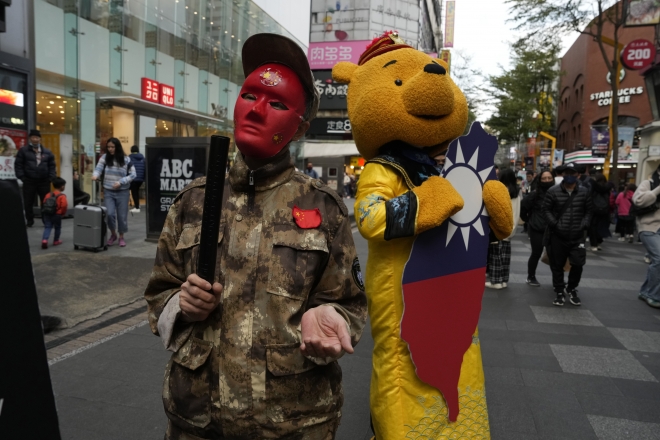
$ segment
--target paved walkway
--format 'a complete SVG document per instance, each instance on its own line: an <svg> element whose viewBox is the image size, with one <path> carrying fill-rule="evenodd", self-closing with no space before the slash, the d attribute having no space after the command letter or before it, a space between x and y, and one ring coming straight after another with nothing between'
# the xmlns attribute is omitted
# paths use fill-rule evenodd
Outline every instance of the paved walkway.
<svg viewBox="0 0 660 440"><path fill-rule="evenodd" d="M553 295L547 266L540 264L538 273L542 288L533 288L524 283L529 246L525 237L519 234L513 241L512 277L507 290L485 292L480 327L492 436L493 440L536 439L660 439L660 311L652 309L636 298L646 271L642 246L607 240L603 252L589 252L580 293L584 306L578 308L568 304L562 308L551 306ZM164 367L169 357L157 338L151 334L136 304L123 307L97 319L49 336L50 345L58 344L48 352L63 439L161 439L166 424L160 397ZM354 356L346 356L340 360L344 373L345 404L338 440L370 439L368 402L372 341L367 330ZM363 266L366 262L366 242L356 233L356 243ZM107 316L112 327L103 327Z"/></svg>
<svg viewBox="0 0 660 440"><path fill-rule="evenodd" d="M642 246L607 240L601 252L590 252L579 290L583 305L576 308L568 303L562 308L551 305L553 297L548 267L540 263L538 278L543 287L534 288L524 284L530 247L526 237L519 235L512 242L512 278L507 289L486 292L480 322L482 347L486 377L489 412L493 439L602 439L660 439L660 311L650 308L636 297L647 268Z"/></svg>

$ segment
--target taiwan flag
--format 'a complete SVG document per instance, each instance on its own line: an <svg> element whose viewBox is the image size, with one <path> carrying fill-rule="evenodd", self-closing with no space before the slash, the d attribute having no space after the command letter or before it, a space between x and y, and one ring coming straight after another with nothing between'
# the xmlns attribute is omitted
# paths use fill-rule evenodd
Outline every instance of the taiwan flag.
<svg viewBox="0 0 660 440"><path fill-rule="evenodd" d="M403 274L402 287L405 307L401 325L401 336L408 344L418 378L441 391L448 406L450 420L455 422L459 412L458 385L463 357L472 342L472 337L477 327L485 284L485 275L489 237L488 215L483 200L482 189L485 182L496 178L494 167L494 157L498 147L496 138L486 133L477 121L471 127L469 134L453 141L448 150L442 174L464 198L464 208L440 226L421 234L416 238Z"/></svg>

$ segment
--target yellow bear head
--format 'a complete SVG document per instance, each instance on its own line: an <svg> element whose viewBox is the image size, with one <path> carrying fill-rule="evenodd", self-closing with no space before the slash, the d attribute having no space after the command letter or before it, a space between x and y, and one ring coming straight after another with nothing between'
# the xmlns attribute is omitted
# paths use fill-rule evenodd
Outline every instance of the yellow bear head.
<svg viewBox="0 0 660 440"><path fill-rule="evenodd" d="M360 153L368 160L376 156L380 147L392 141L398 140L419 148L424 148L432 156L446 149L449 142L463 133L468 120L468 108L466 98L447 73L447 63L409 47L389 51L373 57L360 65L342 61L333 68L332 74L335 81L349 84L347 98L348 112L356 145Z"/></svg>

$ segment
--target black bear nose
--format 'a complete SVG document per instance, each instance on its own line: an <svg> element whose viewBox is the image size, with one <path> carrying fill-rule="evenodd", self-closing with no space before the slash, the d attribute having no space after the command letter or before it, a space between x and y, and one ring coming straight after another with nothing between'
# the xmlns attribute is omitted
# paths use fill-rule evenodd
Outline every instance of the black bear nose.
<svg viewBox="0 0 660 440"><path fill-rule="evenodd" d="M431 64L427 64L424 68L424 72L435 74L445 75L446 73L446 69L442 66L438 64L432 63Z"/></svg>

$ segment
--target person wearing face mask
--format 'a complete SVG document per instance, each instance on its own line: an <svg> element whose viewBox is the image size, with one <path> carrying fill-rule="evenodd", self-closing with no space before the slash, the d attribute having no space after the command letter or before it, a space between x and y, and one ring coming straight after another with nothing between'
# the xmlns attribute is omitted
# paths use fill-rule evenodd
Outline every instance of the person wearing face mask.
<svg viewBox="0 0 660 440"><path fill-rule="evenodd" d="M565 167L561 184L554 186L548 190L543 205L543 213L548 223L548 227L544 236L544 244L547 248L556 296L553 304L557 306L563 306L567 296L572 305L580 306L581 302L577 291L586 259L586 251L585 244L587 231L591 222L593 207L591 196L587 188L578 185L578 174L573 164L569 163ZM564 280L564 267L567 259L570 263L571 267L568 278L568 284Z"/></svg>
<svg viewBox="0 0 660 440"><path fill-rule="evenodd" d="M536 278L536 271L538 264L543 252L543 236L548 223L543 213L543 204L548 190L555 185L553 176L550 170L544 169L534 180L530 185L532 190L530 194L522 200L521 217L525 219L528 226L528 233L532 250L531 254L528 261L528 274L526 283L534 287L540 287L540 284Z"/></svg>
<svg viewBox="0 0 660 440"><path fill-rule="evenodd" d="M235 143L239 151L227 177L221 216L216 283L208 283L195 274L206 178L194 180L174 199L159 241L155 266L145 293L151 328L173 354L166 370L163 399L169 422L165 439L230 439L294 438L302 440L333 439L339 423L343 400L340 368L336 360L345 353L352 353L365 325L367 310L361 274L347 210L340 196L318 180L294 170L288 144L303 137L317 111L319 100L305 52L292 40L276 34L256 34L243 43L242 57L245 79L234 108Z"/></svg>

